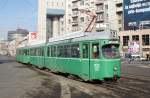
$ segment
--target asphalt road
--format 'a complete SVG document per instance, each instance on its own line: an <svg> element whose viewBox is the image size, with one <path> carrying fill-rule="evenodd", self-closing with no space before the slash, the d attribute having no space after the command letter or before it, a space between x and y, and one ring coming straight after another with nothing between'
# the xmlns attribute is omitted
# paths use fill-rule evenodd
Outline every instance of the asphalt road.
<svg viewBox="0 0 150 98"><path fill-rule="evenodd" d="M136 62L138 61L133 61L130 63L123 63L122 66L122 75L126 74L138 76L149 77L150 79L150 61Z"/></svg>
<svg viewBox="0 0 150 98"><path fill-rule="evenodd" d="M67 78L63 76L52 73L43 73L30 67L30 66L22 64L16 62L14 58L5 56L0 56L0 98L150 98L150 85L149 87L150 79L150 68L149 64L142 64L137 62L133 62L130 64L126 63L122 64L122 77L117 83L113 84L88 83L82 82L75 80Z"/></svg>
<svg viewBox="0 0 150 98"><path fill-rule="evenodd" d="M42 74L35 71L31 69L25 65L20 64L16 62L15 61L13 58L8 57L4 56L0 56L0 98L60 98L60 86L58 82L54 79L55 77L48 78L51 76L42 75Z"/></svg>

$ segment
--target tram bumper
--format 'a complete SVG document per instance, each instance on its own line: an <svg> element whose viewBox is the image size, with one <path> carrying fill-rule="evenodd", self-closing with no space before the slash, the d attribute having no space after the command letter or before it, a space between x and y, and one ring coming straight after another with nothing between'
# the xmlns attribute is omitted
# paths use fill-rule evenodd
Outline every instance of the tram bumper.
<svg viewBox="0 0 150 98"><path fill-rule="evenodd" d="M91 68L91 72L90 70L91 74L91 79L96 80L104 80L111 79L115 80L119 79L121 75L120 76L121 72L121 67L120 69L121 65L120 67L121 63L120 60L102 60L104 61L100 61L99 64L99 70L94 70L95 67L93 63L93 66Z"/></svg>

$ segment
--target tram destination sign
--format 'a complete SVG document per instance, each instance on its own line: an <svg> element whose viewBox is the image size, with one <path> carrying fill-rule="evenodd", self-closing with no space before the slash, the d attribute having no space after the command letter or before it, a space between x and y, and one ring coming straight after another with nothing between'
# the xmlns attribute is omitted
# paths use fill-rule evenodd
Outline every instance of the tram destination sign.
<svg viewBox="0 0 150 98"><path fill-rule="evenodd" d="M142 29L146 29L150 28L150 0L124 0L123 4L124 16L124 30L131 30Z"/></svg>

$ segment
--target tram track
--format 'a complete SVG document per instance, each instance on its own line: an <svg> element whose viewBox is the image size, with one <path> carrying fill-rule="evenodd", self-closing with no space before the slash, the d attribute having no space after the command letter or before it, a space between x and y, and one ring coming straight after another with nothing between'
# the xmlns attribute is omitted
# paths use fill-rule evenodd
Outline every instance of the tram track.
<svg viewBox="0 0 150 98"><path fill-rule="evenodd" d="M91 86L89 87L95 87L92 89L97 89L97 91L99 87L104 88L108 90L110 90L116 93L120 94L121 97L121 94L124 94L124 97L127 93L128 94L134 93L134 95L129 95L133 97L138 97L140 95L146 95L150 97L150 95L149 90L146 90L143 88L135 86L129 83L132 79L133 83L134 81L147 82L149 81L147 81L142 79L141 81L141 79L137 79L134 77L125 76L124 75L123 80L119 80L118 82L108 82L110 83L105 82L101 83L103 84L99 83L89 83L87 84ZM52 73L49 71L43 70L33 67L32 68L32 69L37 71L43 74L49 75L53 75L51 74L56 75ZM79 79L75 80L77 79L72 79L63 77L63 79L68 79L66 80L70 79L71 80L81 82L81 84L85 85L84 84L85 84L83 81L83 83L80 81L77 80ZM69 94L64 96L70 96L68 97L66 98L70 98L71 95L68 93L69 91L67 87L67 94ZM68 82L68 84L66 85L72 84ZM80 89L83 89L81 86ZM59 77L61 77L60 75ZM76 84L75 86L77 86ZM91 93L90 95L92 95ZM63 98L62 96L61 98Z"/></svg>
<svg viewBox="0 0 150 98"><path fill-rule="evenodd" d="M129 85L119 84L121 83L114 83L116 84L112 83L105 83L101 84L103 85L99 84L94 85L97 87L101 87L105 88L109 90L111 90L119 94L120 94L121 97L123 93L125 97L126 93L127 95L131 94L135 94L133 95L131 95L129 96L136 97L144 95L143 96L145 95L150 97L150 95L149 90L145 90L140 88Z"/></svg>
<svg viewBox="0 0 150 98"><path fill-rule="evenodd" d="M132 79L145 82L150 82L150 77L148 76L140 75L130 74L126 73L122 73L123 78L122 76L122 78Z"/></svg>

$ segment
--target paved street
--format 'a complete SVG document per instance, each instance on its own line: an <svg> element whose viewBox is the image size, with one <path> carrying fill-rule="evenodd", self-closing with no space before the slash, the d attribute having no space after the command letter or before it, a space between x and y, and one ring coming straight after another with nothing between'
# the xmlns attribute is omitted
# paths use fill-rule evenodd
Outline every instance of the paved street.
<svg viewBox="0 0 150 98"><path fill-rule="evenodd" d="M60 98L60 85L56 82L58 81L52 81L55 80L52 76L51 79L47 76L45 75L43 75L33 70L32 70L28 67L24 65L16 63L13 58L8 57L4 57L0 56L0 98L49 98ZM53 92L54 91L56 92Z"/></svg>
<svg viewBox="0 0 150 98"><path fill-rule="evenodd" d="M129 65L129 63L126 63L122 64L122 74L127 74L139 76L149 77L150 79L150 62L149 61L145 61L141 62L132 61Z"/></svg>
<svg viewBox="0 0 150 98"><path fill-rule="evenodd" d="M34 69L29 66L15 62L14 58L4 56L0 56L0 98L150 98L150 88L149 84L150 80L150 69L149 65L135 64L123 64L122 67L122 78L116 83L109 84L105 83L101 84L102 83L88 83L82 82L68 78L63 77L65 76L55 74L53 73L45 72L44 70L44 73L40 71Z"/></svg>

